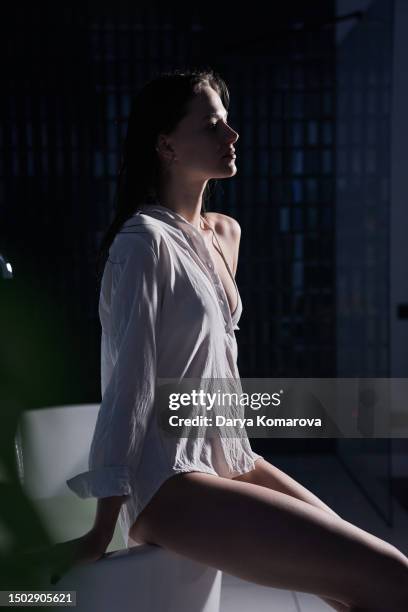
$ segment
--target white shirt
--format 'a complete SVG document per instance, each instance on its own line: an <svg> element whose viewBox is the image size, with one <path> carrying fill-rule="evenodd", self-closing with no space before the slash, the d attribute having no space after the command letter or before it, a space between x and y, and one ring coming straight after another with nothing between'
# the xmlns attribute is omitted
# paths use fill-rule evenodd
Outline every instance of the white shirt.
<svg viewBox="0 0 408 612"><path fill-rule="evenodd" d="M164 481L175 473L195 471L231 478L255 468L254 461L262 457L253 452L245 431L242 437L164 437L155 419L151 418L157 379L239 379L235 333L242 311L242 302L234 279L239 302L232 316L224 287L215 268L209 251L200 232L182 216L159 204L145 204L127 221L113 241L103 273L99 304L99 312L102 329L101 344L101 384L102 398L89 456L89 470L67 481L68 486L81 498L127 495L119 516L119 523L126 543L129 529L148 502ZM137 544L129 538L128 546Z"/></svg>

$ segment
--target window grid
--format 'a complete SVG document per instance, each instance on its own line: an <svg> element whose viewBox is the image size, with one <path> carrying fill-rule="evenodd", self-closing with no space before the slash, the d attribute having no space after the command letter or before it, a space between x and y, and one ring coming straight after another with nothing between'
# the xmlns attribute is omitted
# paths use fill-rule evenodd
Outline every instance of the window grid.
<svg viewBox="0 0 408 612"><path fill-rule="evenodd" d="M49 288L55 288L67 316L89 321L83 343L90 346L90 397L99 384L99 332L94 256L102 234L110 221L122 145L133 92L157 72L185 64L187 57L197 57L205 47L204 15L196 14L192 23L185 23L170 7L136 6L129 1L92 8L92 3L68 9L57 17L61 26L52 42L62 61L35 74L17 87L11 76L6 94L1 101L4 121L0 126L1 146L10 153L2 159L0 182L1 206L10 219L16 218L16 207L25 206L24 216L41 228L41 244L32 236L30 223L18 230L9 223L3 249L19 260L22 271L34 252L43 258ZM231 88L231 123L241 134L237 144L237 175L229 181L218 181L213 208L236 217L243 229L237 279L243 297L244 309L237 338L240 345L239 364L242 376L319 375L332 372L333 350L329 312L332 307L333 233L334 68L333 33L286 32L267 42L260 55L248 53L213 58ZM361 168L372 174L380 161L376 145L382 127L373 111L390 101L369 96L370 121L366 136L372 151ZM32 9L26 21L24 39L35 48L36 36L49 28ZM333 16L333 2L321 1L321 13L328 17ZM7 235L17 237L17 244L7 243ZM328 321L320 330L319 325L325 315ZM371 73L370 88L376 87Z"/></svg>

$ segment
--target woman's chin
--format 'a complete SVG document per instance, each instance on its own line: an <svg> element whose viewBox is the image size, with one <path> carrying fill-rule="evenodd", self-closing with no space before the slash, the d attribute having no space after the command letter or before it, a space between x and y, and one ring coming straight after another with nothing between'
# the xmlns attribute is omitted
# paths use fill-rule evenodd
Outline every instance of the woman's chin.
<svg viewBox="0 0 408 612"><path fill-rule="evenodd" d="M219 179L226 178L234 176L237 172L237 168L235 164L236 163L228 163L230 164L225 164L224 168L214 170L208 178L211 179Z"/></svg>
<svg viewBox="0 0 408 612"><path fill-rule="evenodd" d="M237 168L235 164L235 160L230 160L230 162L225 165L225 168L223 172L222 171L222 176L229 177L234 176L237 172Z"/></svg>
<svg viewBox="0 0 408 612"><path fill-rule="evenodd" d="M236 163L232 164L231 163L229 174L228 172L228 176L232 176L236 174L237 172L237 168L235 164Z"/></svg>

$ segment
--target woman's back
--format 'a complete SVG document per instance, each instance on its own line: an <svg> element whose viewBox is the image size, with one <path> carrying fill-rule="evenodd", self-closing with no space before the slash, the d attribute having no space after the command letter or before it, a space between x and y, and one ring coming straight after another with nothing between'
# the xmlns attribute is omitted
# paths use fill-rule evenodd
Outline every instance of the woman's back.
<svg viewBox="0 0 408 612"><path fill-rule="evenodd" d="M167 478L179 472L196 471L231 478L254 468L254 460L260 457L252 451L245 430L237 431L222 427L191 427L169 435L157 413L157 389L166 381L174 383L195 378L204 392L240 392L235 332L242 309L240 297L232 318L226 293L214 268L208 265L210 254L200 234L182 216L157 206L147 206L127 220L112 244L102 280L99 309L102 327L101 348L101 368L102 400L89 458L89 468L96 474L109 465L127 466L117 473L131 492L121 509L119 520L124 536L155 492ZM87 482L87 494L93 493L90 476L88 472L69 481L70 486ZM240 408L228 407L228 417L242 417ZM104 493L118 494L107 483ZM164 416L167 420L172 414L168 409Z"/></svg>

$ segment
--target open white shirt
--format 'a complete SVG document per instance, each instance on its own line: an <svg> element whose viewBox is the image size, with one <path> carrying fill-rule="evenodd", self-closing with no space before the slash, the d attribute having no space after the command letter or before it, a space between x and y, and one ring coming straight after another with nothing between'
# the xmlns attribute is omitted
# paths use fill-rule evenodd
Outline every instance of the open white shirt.
<svg viewBox="0 0 408 612"><path fill-rule="evenodd" d="M127 221L113 241L103 273L99 304L99 312L102 329L101 344L101 384L102 398L89 455L89 471L77 475L66 482L79 497L127 496L119 514L119 522L126 543L129 529L143 509L164 481L176 473L195 471L231 478L255 468L254 461L262 457L253 452L245 431L242 437L164 437L156 419L151 418L157 379L239 379L235 331L242 312L242 304L237 286L238 304L232 316L225 291L202 235L184 217L159 204L145 204ZM128 546L138 544L129 538Z"/></svg>

